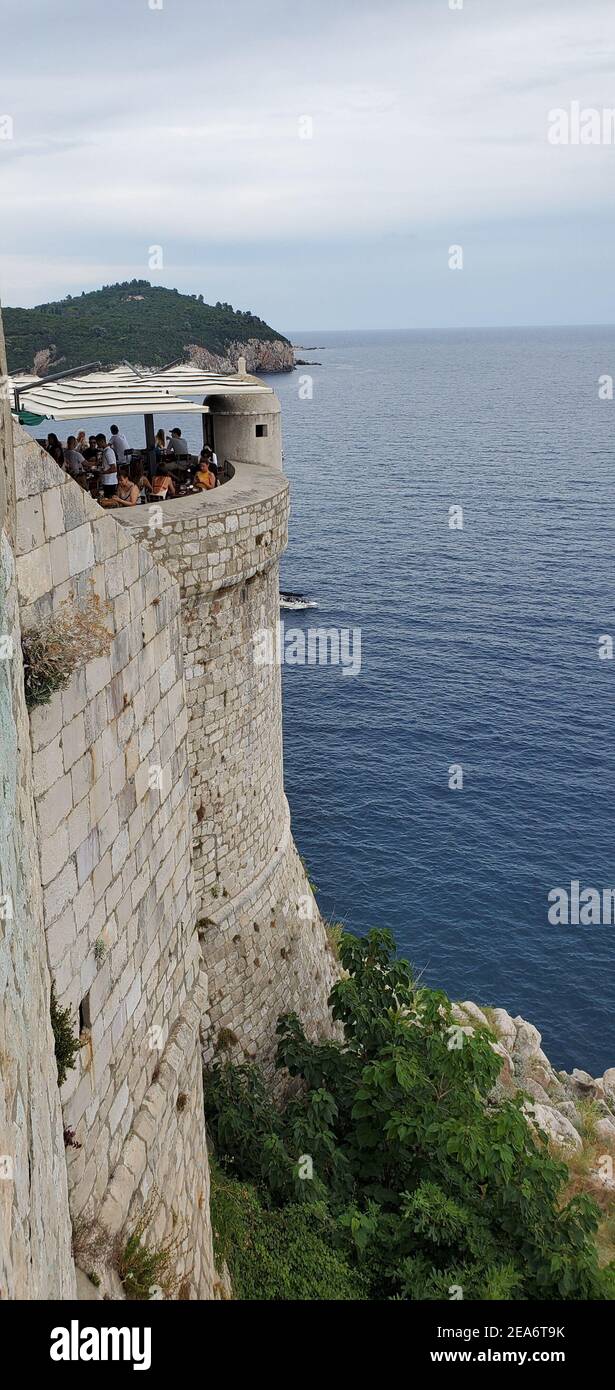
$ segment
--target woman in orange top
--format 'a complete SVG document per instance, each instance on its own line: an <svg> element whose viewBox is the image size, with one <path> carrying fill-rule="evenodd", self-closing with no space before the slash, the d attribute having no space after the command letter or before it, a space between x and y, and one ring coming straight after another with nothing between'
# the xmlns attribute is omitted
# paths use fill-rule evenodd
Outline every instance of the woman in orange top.
<svg viewBox="0 0 615 1390"><path fill-rule="evenodd" d="M195 475L195 486L200 490L207 490L216 487L216 478L213 472L209 469L207 461L201 454L198 469Z"/></svg>

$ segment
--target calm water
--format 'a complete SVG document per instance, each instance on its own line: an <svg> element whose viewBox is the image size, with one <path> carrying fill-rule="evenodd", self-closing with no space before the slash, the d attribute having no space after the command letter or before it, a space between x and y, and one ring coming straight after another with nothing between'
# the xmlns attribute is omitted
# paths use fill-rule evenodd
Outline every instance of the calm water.
<svg viewBox="0 0 615 1390"><path fill-rule="evenodd" d="M318 884L323 912L359 930L386 924L424 979L457 997L504 1006L536 1023L553 1063L598 1072L615 1063L615 926L549 926L547 892L577 877L583 887L615 887L615 745L613 727L615 663L598 659L598 637L615 631L614 403L598 401L598 376L615 372L615 330L604 328L395 334L293 334L293 342L320 345L315 357L313 400L300 400L298 374L273 380L285 413L285 466L294 486L291 543L283 568L283 585L317 600L319 612L283 613L288 628L318 623L362 628L361 674L344 677L340 668L285 667L286 778L296 838ZM448 529L450 504L464 505L464 531ZM448 790L448 767L463 764L464 790Z"/></svg>

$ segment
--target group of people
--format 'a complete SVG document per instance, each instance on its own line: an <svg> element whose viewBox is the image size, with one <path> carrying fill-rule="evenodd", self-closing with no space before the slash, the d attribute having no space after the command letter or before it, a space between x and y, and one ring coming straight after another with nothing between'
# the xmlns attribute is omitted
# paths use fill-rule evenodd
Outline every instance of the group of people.
<svg viewBox="0 0 615 1390"><path fill-rule="evenodd" d="M58 464L76 480L87 486L88 474L99 477L104 497L110 497L117 487L119 466L125 463L128 441L116 425L111 425L109 441L103 432L88 437L82 429L77 436L70 434L64 446L55 433L49 433L45 448Z"/></svg>
<svg viewBox="0 0 615 1390"><path fill-rule="evenodd" d="M45 447L50 455L77 481L87 489L91 478L95 478L102 492L100 499L102 506L133 506L150 496L162 500L177 495L178 485L171 472L173 464L189 458L189 447L179 428L173 428L169 436L159 428L155 441L155 455L151 465L150 476L142 475L137 482L131 475L126 456L131 452L126 438L115 424L110 426L109 440L103 432L86 437L84 430L68 437L64 446L54 432L48 435ZM202 449L190 487L199 491L213 488L220 484L217 455L207 446Z"/></svg>

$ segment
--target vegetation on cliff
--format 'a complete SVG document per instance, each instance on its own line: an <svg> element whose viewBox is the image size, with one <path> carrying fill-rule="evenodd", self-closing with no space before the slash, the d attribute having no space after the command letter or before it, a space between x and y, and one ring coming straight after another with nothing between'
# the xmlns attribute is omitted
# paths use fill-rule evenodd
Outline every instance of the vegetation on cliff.
<svg viewBox="0 0 615 1390"><path fill-rule="evenodd" d="M368 1297L368 1283L362 1274L335 1245L335 1223L325 1204L291 1203L279 1209L262 1200L254 1186L240 1182L228 1176L213 1163L211 1171L211 1209L216 1265L221 1270L225 1264L232 1270L233 1295L237 1299L251 1301L287 1300L362 1301Z"/></svg>
<svg viewBox="0 0 615 1390"><path fill-rule="evenodd" d="M218 1158L226 1173L252 1185L244 1202L257 1204L264 1218L275 1213L278 1232L303 1208L306 1222L319 1222L319 1239L363 1280L364 1293L320 1295L411 1300L442 1299L601 1300L615 1297L615 1264L600 1269L595 1241L601 1213L587 1194L567 1196L568 1168L526 1122L520 1096L489 1103L501 1064L488 1031L459 1028L447 995L417 985L407 961L396 959L391 933L378 930L361 940L345 933L338 949L345 974L331 992L332 1012L344 1029L343 1042L311 1043L293 1014L280 1019L277 1063L302 1083L281 1112L275 1106L256 1067L219 1062L206 1081L206 1112ZM240 1296L305 1298L291 1278L287 1292L241 1293L248 1287L272 1288L272 1275L258 1239L250 1243L251 1273L245 1276L246 1243L242 1236L234 1242L228 1232L229 1196L227 1188L225 1253Z"/></svg>
<svg viewBox="0 0 615 1390"><path fill-rule="evenodd" d="M41 373L73 367L98 360L104 367L115 365L125 359L145 367L162 367L171 362L188 358L188 347L201 348L223 357L234 344L257 340L264 343L279 342L290 345L287 339L249 311L237 311L228 303L205 304L202 295L188 295L140 279L103 287L99 290L30 308L4 308L3 317L9 371L34 370Z"/></svg>

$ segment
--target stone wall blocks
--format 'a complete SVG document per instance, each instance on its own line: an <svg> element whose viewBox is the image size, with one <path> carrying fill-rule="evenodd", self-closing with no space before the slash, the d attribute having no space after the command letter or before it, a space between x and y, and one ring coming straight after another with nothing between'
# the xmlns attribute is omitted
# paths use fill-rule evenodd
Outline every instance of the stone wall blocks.
<svg viewBox="0 0 615 1390"><path fill-rule="evenodd" d="M85 723L83 713L79 713L68 723L64 725L62 732L62 749L64 765L64 771L68 772L79 758L83 755L86 750Z"/></svg>
<svg viewBox="0 0 615 1390"><path fill-rule="evenodd" d="M92 520L92 530L95 560L100 563L109 559L117 554L119 529L108 517L103 515Z"/></svg>
<svg viewBox="0 0 615 1390"><path fill-rule="evenodd" d="M58 486L49 489L42 494L45 537L47 541L52 543L63 535L64 529L64 514L62 504L62 487Z"/></svg>
<svg viewBox="0 0 615 1390"><path fill-rule="evenodd" d="M64 775L54 783L54 785L39 798L37 806L39 822L42 834L50 836L67 816L72 808L72 792L70 776Z"/></svg>
<svg viewBox="0 0 615 1390"><path fill-rule="evenodd" d="M69 576L74 577L87 570L91 570L94 564L94 549L91 525L88 521L84 524L79 525L69 531L66 537L69 571Z"/></svg>
<svg viewBox="0 0 615 1390"><path fill-rule="evenodd" d="M76 932L75 922L73 909L70 903L64 910L49 926L47 930L47 944L50 966L53 971L61 962L74 943Z"/></svg>
<svg viewBox="0 0 615 1390"><path fill-rule="evenodd" d="M77 933L81 932L90 923L94 909L94 894L93 883L89 877L75 895L73 902L73 908L75 919L75 927Z"/></svg>
<svg viewBox="0 0 615 1390"><path fill-rule="evenodd" d="M34 603L50 590L52 581L49 550L46 545L21 556L17 573L19 598L22 605L28 605Z"/></svg>

